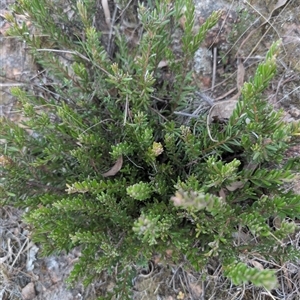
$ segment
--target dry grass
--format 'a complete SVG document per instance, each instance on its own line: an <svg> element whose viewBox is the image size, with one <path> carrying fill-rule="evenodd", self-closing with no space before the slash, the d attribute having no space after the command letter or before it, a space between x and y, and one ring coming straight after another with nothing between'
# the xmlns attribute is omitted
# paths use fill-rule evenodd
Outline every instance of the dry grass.
<svg viewBox="0 0 300 300"><path fill-rule="evenodd" d="M29 273L26 269L26 264L30 267L29 252L32 245L29 241L29 237L30 233L21 221L22 212L11 207L6 206L1 208L0 209L0 246L1 244L0 253L0 299L21 299L21 288L28 283L32 279Z"/></svg>

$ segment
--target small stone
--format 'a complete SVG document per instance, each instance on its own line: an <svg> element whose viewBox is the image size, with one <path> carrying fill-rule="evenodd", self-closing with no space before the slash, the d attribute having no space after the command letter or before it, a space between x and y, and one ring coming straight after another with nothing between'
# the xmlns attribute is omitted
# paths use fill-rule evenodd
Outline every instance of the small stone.
<svg viewBox="0 0 300 300"><path fill-rule="evenodd" d="M297 119L299 118L300 114L300 110L298 108L294 107L293 107L288 111L291 116Z"/></svg>
<svg viewBox="0 0 300 300"><path fill-rule="evenodd" d="M35 283L31 282L27 284L22 290L22 296L24 300L29 300L33 299L36 295L34 284Z"/></svg>

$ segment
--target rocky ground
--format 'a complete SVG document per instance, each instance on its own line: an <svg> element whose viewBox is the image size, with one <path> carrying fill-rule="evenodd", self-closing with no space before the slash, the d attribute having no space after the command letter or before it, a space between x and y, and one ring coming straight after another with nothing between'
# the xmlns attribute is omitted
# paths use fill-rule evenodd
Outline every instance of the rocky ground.
<svg viewBox="0 0 300 300"><path fill-rule="evenodd" d="M204 94L215 102L238 98L240 86L253 74L258 63L262 61L268 48L274 40L281 39L283 47L278 60L278 73L265 95L275 109L284 108L287 121L299 120L300 115L300 7L297 0L261 1L201 1L196 0L196 26L200 26L212 11L222 9L223 14L217 27L211 30L204 43L195 56L194 71L195 82ZM0 208L0 299L48 300L63 299L94 299L113 287L113 281L106 275L100 276L98 281L86 289L80 283L75 287L68 287L65 280L80 254L80 249L76 249L71 253L43 258L39 256L40 248L30 240L30 232L21 219L22 211L6 206ZM289 264L277 266L281 285L272 295L263 289L257 289L250 285L243 288L236 288L220 275L221 271L217 263L213 262L204 273L209 274L206 281L201 278L202 274L184 270L181 265L162 266L158 257L148 269L139 270L140 274L134 280L134 288L133 299L300 299L299 283L300 265ZM0 0L0 116L7 116L17 122L21 119L17 103L10 93L10 88L14 86L29 86L35 82L38 71L23 42L5 35L10 26L6 19L6 15L10 10L9 6L14 0ZM299 155L299 148L296 144L287 154L291 156ZM300 233L289 238L289 242L299 245ZM24 16L16 16L19 22L28 21ZM300 193L300 184L295 182L293 187ZM265 261L256 261L257 266L263 268Z"/></svg>

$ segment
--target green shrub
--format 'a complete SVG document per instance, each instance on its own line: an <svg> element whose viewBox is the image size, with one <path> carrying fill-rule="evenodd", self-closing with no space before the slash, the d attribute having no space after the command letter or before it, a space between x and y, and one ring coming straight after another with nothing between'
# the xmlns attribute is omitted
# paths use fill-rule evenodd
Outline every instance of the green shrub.
<svg viewBox="0 0 300 300"><path fill-rule="evenodd" d="M297 160L282 160L299 126L282 122L282 111L275 111L263 98L261 94L275 73L279 43L274 43L250 82L244 84L241 97L229 120L224 125L217 122L208 125L204 114L194 118L185 118L174 113L190 107L196 88L193 84L190 62L209 28L216 24L219 14L214 12L197 34L193 33L194 12L192 1L175 1L173 5L157 0L153 7L140 6L139 11L143 34L136 46L128 48L123 34L115 34L116 52L110 58L100 41L101 33L92 24L94 3L88 1L75 3L76 23L72 24L63 14L60 5L46 0L21 0L14 12L28 15L40 34L31 35L25 23L20 27L15 22L11 33L24 39L36 60L47 72L47 93L37 93L38 87L28 91L17 89L12 90L22 104L24 116L23 127L2 119L1 138L6 140L2 153L2 202L15 204L28 209L24 218L32 227L34 240L41 244L45 255L82 246L82 254L71 275L70 281L84 278L86 285L102 270L118 270L115 294L130 297L131 278L135 276L133 262L149 260L154 253L164 255L167 250L172 250L172 261L179 261L184 255L196 270L203 269L210 258L217 258L222 262L225 275L230 277L236 285L250 280L255 284L271 289L277 284L275 274L270 270L257 270L247 265L247 259L258 252L263 258L283 261L295 259L299 253L290 246L283 246L282 239L295 231L294 219L300 216L300 197L286 188L286 182L293 178L292 167L297 165ZM182 14L184 4L188 8L185 12L186 21L182 39L183 57L178 61L172 51L172 32ZM168 71L173 80L159 82L163 71L157 66L161 60L168 60ZM241 242L237 236L241 230L247 231L252 238ZM280 218L280 227L274 228L268 220ZM60 58L68 54L69 64L65 65ZM48 50L42 50L45 35ZM63 21L70 27L66 33Z"/></svg>

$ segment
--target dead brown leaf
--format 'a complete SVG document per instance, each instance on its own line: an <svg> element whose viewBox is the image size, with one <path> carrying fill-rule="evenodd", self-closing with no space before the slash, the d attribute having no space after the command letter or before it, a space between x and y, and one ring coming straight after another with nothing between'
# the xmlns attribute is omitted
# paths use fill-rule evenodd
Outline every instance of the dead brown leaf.
<svg viewBox="0 0 300 300"><path fill-rule="evenodd" d="M123 162L123 158L124 157L120 156L112 168L108 171L102 174L103 177L108 177L116 175L120 170L122 168Z"/></svg>
<svg viewBox="0 0 300 300"><path fill-rule="evenodd" d="M221 197L225 203L226 200L226 196L225 192L223 188L221 188L219 192L219 197Z"/></svg>
<svg viewBox="0 0 300 300"><path fill-rule="evenodd" d="M264 271L264 268L262 264L254 260L251 260L251 264L257 269L262 271L263 269Z"/></svg>
<svg viewBox="0 0 300 300"><path fill-rule="evenodd" d="M236 106L237 102L236 100L228 100L224 101L214 104L211 108L208 115L209 123L210 124L212 123L213 119L213 117L217 117L220 119L228 119L231 117L232 113Z"/></svg>
<svg viewBox="0 0 300 300"><path fill-rule="evenodd" d="M223 101L219 103L214 104L211 108L208 114L207 119L207 128L210 139L215 142L219 142L216 139L212 138L210 131L209 125L213 122L214 118L215 117L216 117L221 120L229 119L231 117L232 113L235 108L238 101L234 100L226 100L228 101Z"/></svg>
<svg viewBox="0 0 300 300"><path fill-rule="evenodd" d="M234 191L243 187L245 183L244 183L240 181L238 181L231 183L232 184L226 186L227 190L232 191Z"/></svg>
<svg viewBox="0 0 300 300"><path fill-rule="evenodd" d="M161 60L158 64L157 68L160 69L168 66L168 61L165 60Z"/></svg>
<svg viewBox="0 0 300 300"><path fill-rule="evenodd" d="M238 59L237 76L237 85L238 93L231 97L228 101L231 100L237 100L241 94L243 83L244 85L245 69L241 59Z"/></svg>

